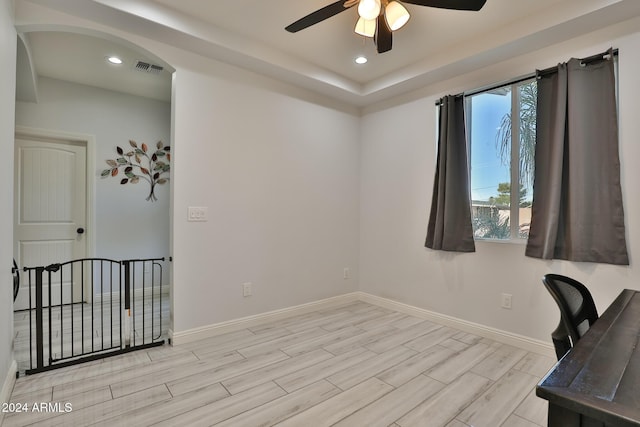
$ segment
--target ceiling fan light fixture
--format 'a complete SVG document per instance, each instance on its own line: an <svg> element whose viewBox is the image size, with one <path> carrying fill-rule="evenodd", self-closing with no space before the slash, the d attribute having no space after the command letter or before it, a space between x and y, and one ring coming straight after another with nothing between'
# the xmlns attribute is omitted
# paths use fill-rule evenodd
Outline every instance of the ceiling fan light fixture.
<svg viewBox="0 0 640 427"><path fill-rule="evenodd" d="M372 38L374 36L376 29L376 19L368 20L363 19L365 18L360 17L357 22L354 31L358 34L363 36Z"/></svg>
<svg viewBox="0 0 640 427"><path fill-rule="evenodd" d="M291 33L295 33L332 17L353 7L357 4L360 19L356 25L355 32L370 37L372 30L364 21L376 20L373 38L378 54L391 50L392 46L393 32L404 26L410 18L409 11L397 0L338 0L323 7L309 14L287 26L285 30ZM452 10L460 10L479 11L488 0L403 0L404 2L419 6L424 6Z"/></svg>
<svg viewBox="0 0 640 427"><path fill-rule="evenodd" d="M388 3L385 9L385 18L390 30L395 31L399 29L406 24L410 17L410 15L406 8L400 3L394 0Z"/></svg>
<svg viewBox="0 0 640 427"><path fill-rule="evenodd" d="M360 17L366 20L372 20L378 17L380 13L381 9L381 5L380 0L360 0L358 6L358 13Z"/></svg>

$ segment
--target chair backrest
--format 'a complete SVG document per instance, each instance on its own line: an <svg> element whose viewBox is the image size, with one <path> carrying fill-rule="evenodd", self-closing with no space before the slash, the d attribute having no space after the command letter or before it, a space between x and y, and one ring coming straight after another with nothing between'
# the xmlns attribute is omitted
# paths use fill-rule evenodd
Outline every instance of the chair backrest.
<svg viewBox="0 0 640 427"><path fill-rule="evenodd" d="M582 337L593 323L598 319L598 315L596 307L592 297L588 289L581 283L571 278L556 274L548 274L543 277L543 283L556 302L560 310L561 316L561 321L564 326L567 334L571 339L573 346Z"/></svg>

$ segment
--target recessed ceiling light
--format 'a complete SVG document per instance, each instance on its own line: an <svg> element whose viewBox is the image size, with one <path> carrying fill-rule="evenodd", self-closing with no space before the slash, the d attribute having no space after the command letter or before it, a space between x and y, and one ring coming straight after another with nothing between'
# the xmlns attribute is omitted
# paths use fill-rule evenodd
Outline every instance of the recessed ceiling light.
<svg viewBox="0 0 640 427"><path fill-rule="evenodd" d="M123 63L122 59L116 56L109 56L105 59L110 63L115 65L119 65Z"/></svg>
<svg viewBox="0 0 640 427"><path fill-rule="evenodd" d="M365 57L363 56L359 56L355 58L355 62L358 64L364 64L369 60Z"/></svg>

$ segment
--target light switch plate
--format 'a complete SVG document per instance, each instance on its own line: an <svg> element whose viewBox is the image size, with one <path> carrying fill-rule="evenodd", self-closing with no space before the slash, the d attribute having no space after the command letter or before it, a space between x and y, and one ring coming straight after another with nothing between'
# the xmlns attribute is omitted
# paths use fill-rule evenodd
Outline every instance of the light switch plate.
<svg viewBox="0 0 640 427"><path fill-rule="evenodd" d="M193 222L204 222L208 220L208 207L188 207L188 221Z"/></svg>

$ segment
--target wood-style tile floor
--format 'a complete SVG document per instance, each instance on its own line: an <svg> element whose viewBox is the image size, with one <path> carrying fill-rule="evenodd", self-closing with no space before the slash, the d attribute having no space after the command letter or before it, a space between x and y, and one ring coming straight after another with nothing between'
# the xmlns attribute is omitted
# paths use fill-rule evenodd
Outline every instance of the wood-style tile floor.
<svg viewBox="0 0 640 427"><path fill-rule="evenodd" d="M47 306L43 311L43 323L44 335L43 339L44 361L47 366L49 359L73 359L89 353L96 353L102 351L116 350L120 347L121 339L131 330L129 341L131 345L141 345L166 339L168 330L169 310L169 297L167 293L161 298L157 296L136 297L129 312L132 316L127 320L127 312L121 308L120 300L68 305L52 307L50 311ZM18 371L22 374L28 369L37 367L36 340L36 315L35 310L14 311L14 356L18 365ZM49 331L51 331L51 342L49 338ZM51 345L51 354L48 350Z"/></svg>
<svg viewBox="0 0 640 427"><path fill-rule="evenodd" d="M535 396L534 386L554 363L553 359L410 316L361 302L355 302L335 308L321 310L179 346L165 346L17 379L10 401L32 407L34 403L51 402L59 404L59 412L30 412L6 414L3 426L148 426L231 426L236 427L279 426L314 427L318 426L365 427L379 426L460 427L529 427L546 425L546 402ZM64 413L65 404L70 404L71 411Z"/></svg>

